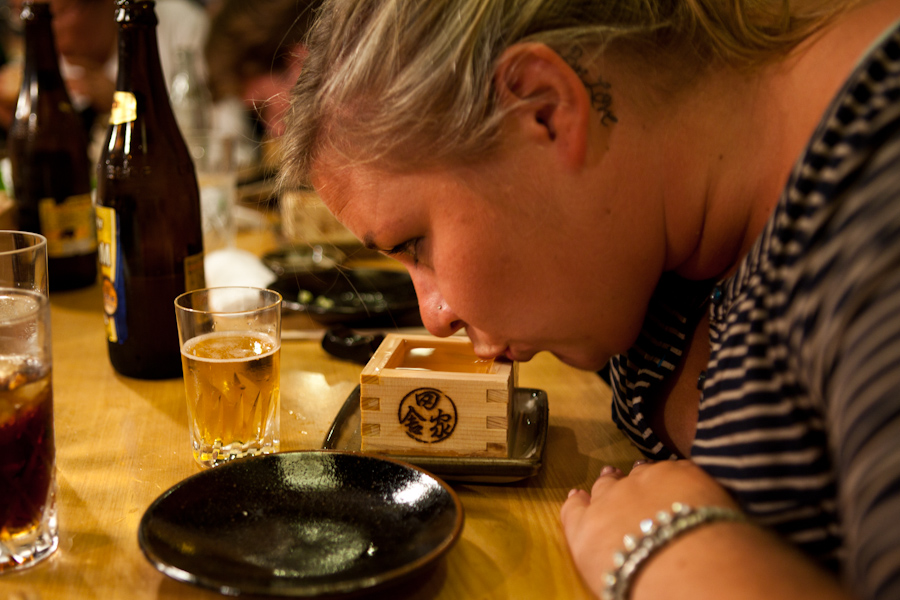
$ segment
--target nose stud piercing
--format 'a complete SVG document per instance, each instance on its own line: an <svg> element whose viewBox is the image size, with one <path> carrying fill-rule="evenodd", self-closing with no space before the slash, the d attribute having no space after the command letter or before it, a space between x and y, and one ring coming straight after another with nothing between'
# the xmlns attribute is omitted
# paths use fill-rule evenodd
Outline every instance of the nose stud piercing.
<svg viewBox="0 0 900 600"><path fill-rule="evenodd" d="M437 308L439 309L437 310L442 310L443 308L442 304L441 306L440 304Z"/></svg>

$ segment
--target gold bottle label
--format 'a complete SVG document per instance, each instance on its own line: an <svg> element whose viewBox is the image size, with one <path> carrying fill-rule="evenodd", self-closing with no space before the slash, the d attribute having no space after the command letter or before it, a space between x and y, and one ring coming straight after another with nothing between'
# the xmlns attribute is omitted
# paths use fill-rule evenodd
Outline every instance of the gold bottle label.
<svg viewBox="0 0 900 600"><path fill-rule="evenodd" d="M41 199L38 204L39 217L42 233L47 239L47 247L48 255L55 258L87 254L93 252L97 246L94 224L94 213L90 194L79 194L67 198L59 204L52 198Z"/></svg>
<svg viewBox="0 0 900 600"><path fill-rule="evenodd" d="M185 291L190 291L206 287L205 279L204 258L203 252L186 257L184 262L185 270Z"/></svg>
<svg viewBox="0 0 900 600"><path fill-rule="evenodd" d="M124 323L124 305L120 304L120 299L124 300L122 281L119 275L121 257L118 233L118 222L116 212L113 208L97 205L95 209L98 246L98 260L101 273L104 314L104 319L108 340L112 342L119 342L119 323Z"/></svg>
<svg viewBox="0 0 900 600"><path fill-rule="evenodd" d="M113 98L113 103L111 109L109 122L112 126L135 121L137 117L137 104L135 95L131 92L115 91Z"/></svg>

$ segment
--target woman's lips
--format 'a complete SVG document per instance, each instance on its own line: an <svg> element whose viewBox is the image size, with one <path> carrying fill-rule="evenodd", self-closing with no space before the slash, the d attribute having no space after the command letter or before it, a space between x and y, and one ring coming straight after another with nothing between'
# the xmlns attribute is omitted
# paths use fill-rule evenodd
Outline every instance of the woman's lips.
<svg viewBox="0 0 900 600"><path fill-rule="evenodd" d="M514 349L508 345L504 347L499 344L479 344L476 340L475 345L475 351L476 355L485 360L503 360L513 362L526 362L532 359L537 352L527 347ZM472 338L470 333L470 340Z"/></svg>
<svg viewBox="0 0 900 600"><path fill-rule="evenodd" d="M514 350L508 347L507 348L502 356L511 361L518 362L526 362L532 359L536 353L529 350Z"/></svg>
<svg viewBox="0 0 900 600"><path fill-rule="evenodd" d="M482 360L495 360L503 362L512 362L516 361L515 355L509 347L507 347L500 351L493 353L489 356L481 353L475 352Z"/></svg>

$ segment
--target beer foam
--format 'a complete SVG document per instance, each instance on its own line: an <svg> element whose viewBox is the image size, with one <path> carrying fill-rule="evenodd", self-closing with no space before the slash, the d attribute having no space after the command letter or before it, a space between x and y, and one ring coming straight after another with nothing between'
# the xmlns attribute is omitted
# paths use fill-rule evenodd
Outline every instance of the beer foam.
<svg viewBox="0 0 900 600"><path fill-rule="evenodd" d="M227 331L225 332L214 332L195 337L185 342L181 350L182 355L199 361L210 362L229 362L268 357L280 350L280 343L276 338L261 333L248 331Z"/></svg>

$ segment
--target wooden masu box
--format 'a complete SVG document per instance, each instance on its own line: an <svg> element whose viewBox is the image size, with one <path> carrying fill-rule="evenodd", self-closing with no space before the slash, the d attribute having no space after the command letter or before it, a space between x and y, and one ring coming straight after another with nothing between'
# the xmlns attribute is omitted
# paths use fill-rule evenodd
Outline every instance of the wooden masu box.
<svg viewBox="0 0 900 600"><path fill-rule="evenodd" d="M512 397L517 381L517 364L480 359L475 354L470 340L460 337L438 338L427 335L388 334L360 375L361 451L389 454L489 457L507 457L509 453L509 428Z"/></svg>

